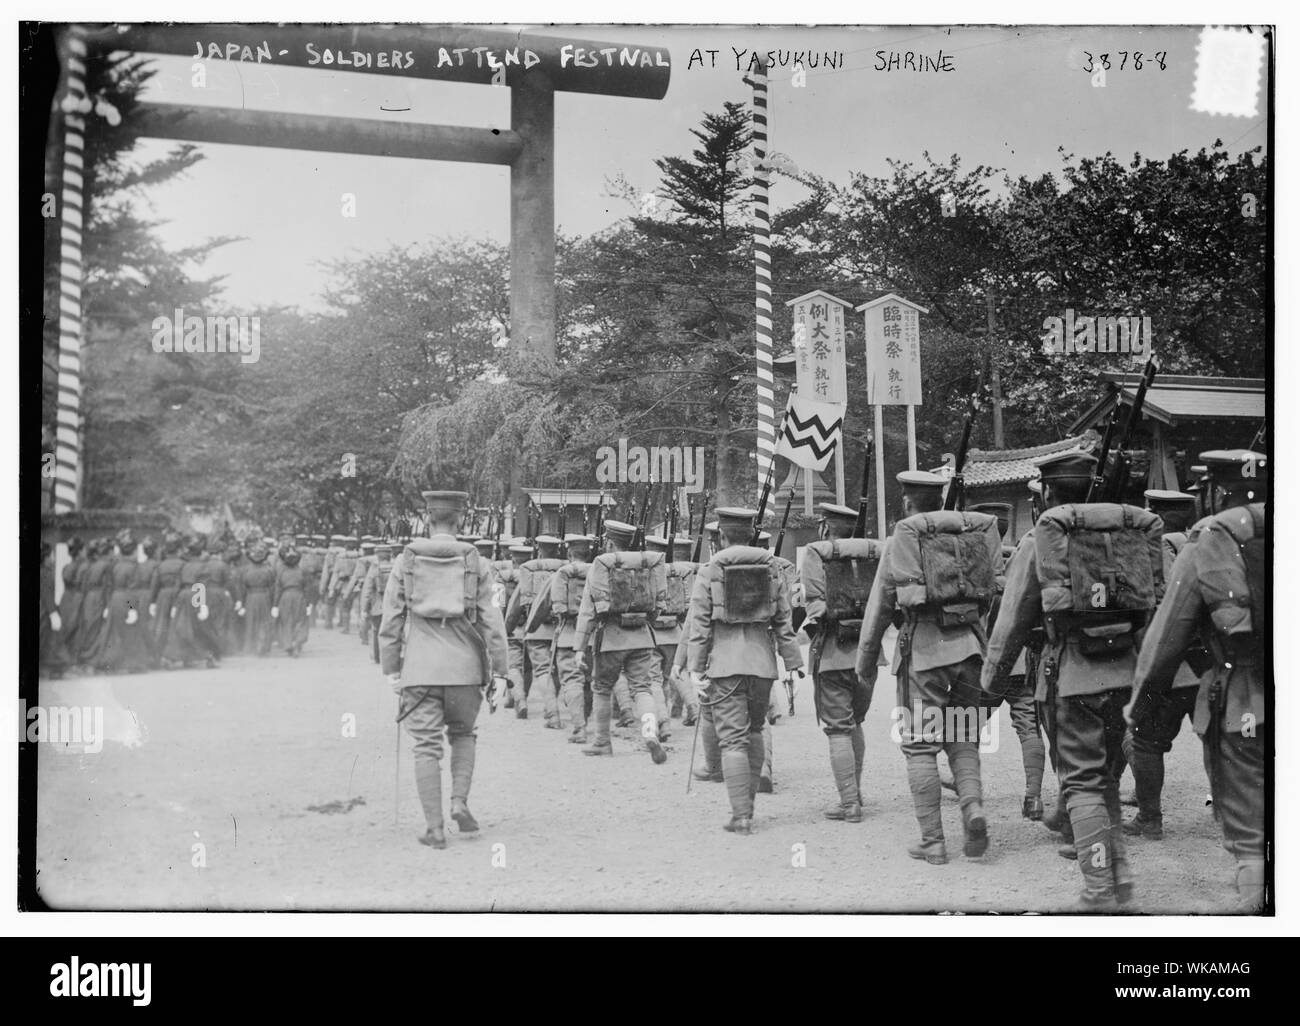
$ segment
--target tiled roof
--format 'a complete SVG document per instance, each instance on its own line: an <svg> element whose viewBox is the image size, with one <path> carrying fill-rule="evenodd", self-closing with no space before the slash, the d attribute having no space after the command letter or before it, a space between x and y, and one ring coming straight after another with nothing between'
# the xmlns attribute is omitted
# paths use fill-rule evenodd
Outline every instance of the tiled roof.
<svg viewBox="0 0 1300 1026"><path fill-rule="evenodd" d="M1248 379L1163 375L1157 375L1147 393L1143 415L1170 425L1187 420L1226 419L1262 420L1265 415L1265 383L1263 379ZM1108 373L1102 376L1108 388L1107 395L1092 406L1070 426L1073 431L1087 425L1095 425L1109 416L1117 395L1121 395L1124 406L1132 405L1141 376Z"/></svg>
<svg viewBox="0 0 1300 1026"><path fill-rule="evenodd" d="M1054 453L1075 449L1094 450L1100 438L1093 430L1040 446L1002 450L984 450L972 448L968 452L963 477L967 489L1015 483L1026 482L1038 476L1038 470L1033 463L1035 459ZM934 472L944 474L946 468L936 468Z"/></svg>

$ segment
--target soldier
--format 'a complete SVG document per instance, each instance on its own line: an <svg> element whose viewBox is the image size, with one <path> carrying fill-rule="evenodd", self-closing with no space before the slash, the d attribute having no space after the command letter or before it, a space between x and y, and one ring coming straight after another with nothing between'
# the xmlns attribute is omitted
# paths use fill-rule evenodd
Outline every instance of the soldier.
<svg viewBox="0 0 1300 1026"><path fill-rule="evenodd" d="M239 574L239 591L244 610L246 649L256 655L263 657L269 654L275 624L271 614L272 608L278 605L273 596L278 572L269 565L267 549L262 542L256 541L248 550L248 564L242 567Z"/></svg>
<svg viewBox="0 0 1300 1026"><path fill-rule="evenodd" d="M764 760L758 780L758 793L774 793L773 750L773 725L781 719L784 709L773 680L773 686L769 691L769 705L762 729L764 748ZM792 561L773 553L772 563L786 580L790 595L793 627L797 634L805 618L803 591L798 569ZM757 546L765 551L771 547L771 532L760 531ZM791 684L791 695L793 696L793 674L787 674L787 679ZM801 669L797 674L801 679L804 675ZM776 646L776 639L773 634L772 641Z"/></svg>
<svg viewBox="0 0 1300 1026"><path fill-rule="evenodd" d="M805 547L801 575L807 615L802 627L811 640L810 655L815 710L827 738L831 770L840 799L823 813L827 819L857 823L863 819L860 785L865 746L862 724L874 693L855 673L857 646L865 607L881 556L881 545L877 541L854 537L858 511L846 506L822 502L819 540Z"/></svg>
<svg viewBox="0 0 1300 1026"><path fill-rule="evenodd" d="M1042 821L1044 813L1041 791L1046 759L1046 753L1040 730L1033 685L1029 683L1027 669L1031 659L1031 647L1027 642L1003 686L1002 695L985 692L984 707L992 717L1003 701L1007 702L1010 719L1020 745L1025 782L1025 794L1021 806L1022 817L1032 821ZM1005 544L1010 524L1011 504L990 502L970 506L971 511L987 513L997 518L1000 537L1003 541L1001 566L1004 571L1014 553L1014 547ZM986 620L986 631L996 622L1005 583L1005 572L999 572L996 579L997 593Z"/></svg>
<svg viewBox="0 0 1300 1026"><path fill-rule="evenodd" d="M699 707L699 738L702 754L701 767L693 772L693 778L704 782L719 783L724 782L721 764L721 752L711 707L699 698L697 693L697 700ZM707 558L710 559L723 549L717 520L704 524L703 532L707 540ZM687 668L688 644L679 644L674 663L674 673L691 678L692 674ZM697 568L697 580L699 571L706 563Z"/></svg>
<svg viewBox="0 0 1300 1026"><path fill-rule="evenodd" d="M324 554L318 586L318 601L322 618L321 625L323 629L330 629L334 626L336 610L335 596L332 591L335 565L343 553L345 536L340 535L330 535L328 545Z"/></svg>
<svg viewBox="0 0 1300 1026"><path fill-rule="evenodd" d="M570 719L569 743L587 744L587 697L591 690L590 678L585 668L589 662L586 651L575 648L576 626L595 543L593 536L571 533L564 538L568 562L551 576L548 586L540 592L531 609L526 631L542 620L549 619L555 627L553 664L560 687L560 706L568 711Z"/></svg>
<svg viewBox="0 0 1300 1026"><path fill-rule="evenodd" d="M441 764L445 730L450 746L452 788L450 814L462 833L476 832L480 827L467 806L476 755L476 721L485 690L504 678L507 664L504 627L500 610L492 604L492 582L489 567L480 561L473 547L455 540L455 527L469 500L465 492L427 490L424 494L431 537L412 541L395 560L384 595L380 635L381 668L399 697L398 723L404 723L413 740L416 785L428 829L419 842L436 849L446 848L443 820Z"/></svg>
<svg viewBox="0 0 1300 1026"><path fill-rule="evenodd" d="M689 675L676 669L676 662L683 635L682 630L699 565L690 560L692 542L690 538L676 537L672 542L674 558L671 563L666 562L667 603L663 613L656 621L654 630L661 661L661 675L664 681L664 699L670 715L679 704L683 713L682 726L694 726L699 710L698 702ZM666 552L669 543L665 537L648 537L647 549ZM668 694L671 686L673 694Z"/></svg>
<svg viewBox="0 0 1300 1026"><path fill-rule="evenodd" d="M1175 675L1199 634L1212 659L1199 684L1193 727L1202 738L1214 804L1223 825L1225 848L1237 859L1236 886L1245 911L1260 912L1265 907L1267 879L1266 760L1272 748L1271 724L1265 718L1271 685L1266 524L1267 456L1245 450L1212 450L1199 456L1209 466L1215 505L1221 511L1196 525L1196 539L1183 547L1174 562L1168 590L1146 634L1136 670L1132 703L1124 713L1138 735L1146 722L1160 714L1160 701L1172 692Z"/></svg>
<svg viewBox="0 0 1300 1026"><path fill-rule="evenodd" d="M365 536L360 543L360 555L356 562L351 576L345 587L347 592L357 609L358 635L361 644L365 645L369 643L370 618L363 599L363 589L365 580L374 562L374 557L377 541L373 536Z"/></svg>
<svg viewBox="0 0 1300 1026"><path fill-rule="evenodd" d="M1124 728L1123 708L1129 699L1137 640L1163 588L1159 518L1148 511L1124 504L1086 502L1098 460L1089 454L1072 450L1038 460L1046 511L1018 547L1006 574L1006 585L982 677L983 688L994 691L1011 670L1030 628L1041 622L1046 630L1037 684L1048 713L1048 736L1055 734L1059 776L1084 887L1077 905L1079 911L1112 911L1131 900L1134 885L1120 819L1118 777Z"/></svg>
<svg viewBox="0 0 1300 1026"><path fill-rule="evenodd" d="M345 634L350 632L352 608L356 597L348 590L358 560L361 555L359 537L348 535L343 540L344 549L335 562L330 583L330 591L334 599L334 607L337 614L339 632Z"/></svg>
<svg viewBox="0 0 1300 1026"><path fill-rule="evenodd" d="M1134 791L1138 812L1122 825L1125 834L1150 840L1161 840L1163 836L1162 794L1164 778L1164 755L1171 750L1184 719L1193 721L1200 675L1210 668L1211 658L1203 646L1194 643L1185 654L1185 660L1176 673L1169 691L1151 702L1151 712L1137 729L1130 728L1125 735L1125 753L1134 778ZM1187 532L1195 515L1195 497L1184 492L1150 489L1145 494L1147 508L1161 518L1163 524L1162 563L1166 582L1172 581L1171 570L1177 555L1189 540Z"/></svg>
<svg viewBox="0 0 1300 1026"><path fill-rule="evenodd" d="M518 629L523 630L525 650L531 669L533 685L540 687L543 698L545 727L549 729L562 729L557 701L556 688L551 671L551 650L554 639L554 625L548 620L537 623L534 630L525 629L525 625L533 603L541 592L548 586L551 575L565 563L558 557L562 539L549 535L542 535L535 538L539 557L526 560L518 569L519 582L509 599L504 619L507 632L513 633ZM527 718L527 701L521 705L516 692L516 714L518 718Z"/></svg>
<svg viewBox="0 0 1300 1026"><path fill-rule="evenodd" d="M593 665L592 674L594 737L583 753L590 756L613 755L610 739L612 691L620 674L625 674L640 723L641 735L654 764L662 764L668 759L659 736L654 693L662 690L658 653L652 626L666 602L666 574L662 553L631 551L636 527L618 520L605 520L605 551L596 557L589 570L574 633L573 649L583 655L584 667ZM594 659L585 654L591 644Z"/></svg>
<svg viewBox="0 0 1300 1026"><path fill-rule="evenodd" d="M301 568L299 551L291 546L280 552L280 566L276 569L272 595L271 619L276 624L280 642L289 656L296 658L300 653L308 637L309 625L307 594L311 587L312 573Z"/></svg>
<svg viewBox="0 0 1300 1026"><path fill-rule="evenodd" d="M788 672L802 669L802 656L792 627L789 584L768 551L749 545L758 511L741 508L718 508L719 551L697 575L687 622L687 668L710 679L700 703L714 724L721 750L720 761L733 816L724 829L743 835L750 835L759 778L765 756L762 732L777 667L773 639Z"/></svg>
<svg viewBox="0 0 1300 1026"><path fill-rule="evenodd" d="M892 664L897 684L892 728L906 758L908 780L922 841L908 849L909 856L938 866L947 863L941 808L941 787L936 754L944 750L953 773L963 821L965 856L980 857L987 851L988 839L980 771L979 740L980 674L986 643L984 619L994 594L994 577L1001 559L996 519L986 514L942 510L944 477L919 471L905 471L897 475L903 491L903 515L883 549L861 628L856 673L866 686L874 686L883 636L897 611L903 615Z"/></svg>
<svg viewBox="0 0 1300 1026"><path fill-rule="evenodd" d="M522 621L507 633L508 651L508 673L510 685L504 704L506 708L514 708L518 719L527 719L527 697L531 687L531 670L525 649L524 626ZM524 544L511 544L509 548L509 560L497 561L494 565L497 583L494 592L494 601L503 612L509 608L510 601L519 582L520 567L532 558L532 548Z"/></svg>
<svg viewBox="0 0 1300 1026"><path fill-rule="evenodd" d="M379 663L378 629L382 618L382 601L392 567L393 557L393 548L388 542L381 542L375 545L373 559L363 583L360 601L361 610L360 615L368 621L370 629L369 634L372 640L372 661Z"/></svg>

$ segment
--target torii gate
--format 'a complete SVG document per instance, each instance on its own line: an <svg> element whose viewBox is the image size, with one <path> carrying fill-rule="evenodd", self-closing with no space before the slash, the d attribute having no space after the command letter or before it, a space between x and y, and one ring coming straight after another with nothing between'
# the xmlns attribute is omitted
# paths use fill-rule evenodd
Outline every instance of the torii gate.
<svg viewBox="0 0 1300 1026"><path fill-rule="evenodd" d="M80 490L80 414L82 155L84 149L85 59L90 52L126 51L247 61L273 66L317 68L502 86L511 89L511 122L508 130L166 104L143 103L138 114L140 135L181 140L506 165L510 166L510 346L550 361L555 359L554 93L567 91L659 100L667 93L671 69L669 50L454 26L391 25L387 26L184 24L99 27L71 26L61 43L65 79L59 94L66 110L60 234L61 242L60 338L58 372L58 421L54 488L56 513L78 509Z"/></svg>

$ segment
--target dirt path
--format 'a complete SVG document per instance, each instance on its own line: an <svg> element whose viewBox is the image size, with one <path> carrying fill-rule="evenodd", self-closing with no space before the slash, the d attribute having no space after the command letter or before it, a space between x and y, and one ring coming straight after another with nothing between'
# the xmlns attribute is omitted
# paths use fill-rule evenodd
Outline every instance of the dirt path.
<svg viewBox="0 0 1300 1026"><path fill-rule="evenodd" d="M853 825L825 821L820 811L833 797L824 739L813 718L810 683L802 686L795 715L774 727L776 794L759 798L754 836L738 838L720 829L729 816L723 786L697 783L685 794L691 731L675 723L668 764L656 768L625 731L611 759L591 760L542 725L538 699L527 722L502 709L482 716L472 804L483 830L466 838L448 822L449 848L437 853L414 843L423 827L404 737L400 759L400 824L394 827L394 697L355 637L315 631L301 659L234 657L218 668L41 683L41 705L103 705L107 740L99 754L73 754L53 744L40 745L38 882L45 901L60 908L175 909L882 911L1049 912L1070 906L1078 889L1078 869L1057 855L1055 836L1019 816L1023 781L1018 742L1002 710L999 750L983 758L992 845L977 862L960 857L960 818L955 799L944 800L951 864L936 868L908 859L903 849L917 837L901 755L889 738L890 678L883 672L867 722L864 823ZM1168 760L1164 842L1131 844L1140 911L1213 913L1233 909L1232 866L1207 808L1199 740L1184 732Z"/></svg>

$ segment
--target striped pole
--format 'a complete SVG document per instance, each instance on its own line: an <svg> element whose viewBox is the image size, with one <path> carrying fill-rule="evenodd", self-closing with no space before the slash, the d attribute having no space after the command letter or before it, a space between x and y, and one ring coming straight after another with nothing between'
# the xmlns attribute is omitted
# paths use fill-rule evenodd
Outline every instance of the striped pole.
<svg viewBox="0 0 1300 1026"><path fill-rule="evenodd" d="M774 463L776 442L774 404L772 296L769 201L769 170L766 165L768 145L768 110L766 65L759 59L757 70L748 76L753 90L754 189L752 194L755 278L757 402L757 427L756 466L758 486L761 490Z"/></svg>
<svg viewBox="0 0 1300 1026"><path fill-rule="evenodd" d="M74 511L79 506L82 306L81 302L85 116L81 111L86 102L86 46L83 27L73 25L65 36L66 92L62 102L64 113L64 136L60 217L60 297L54 495L54 512Z"/></svg>

